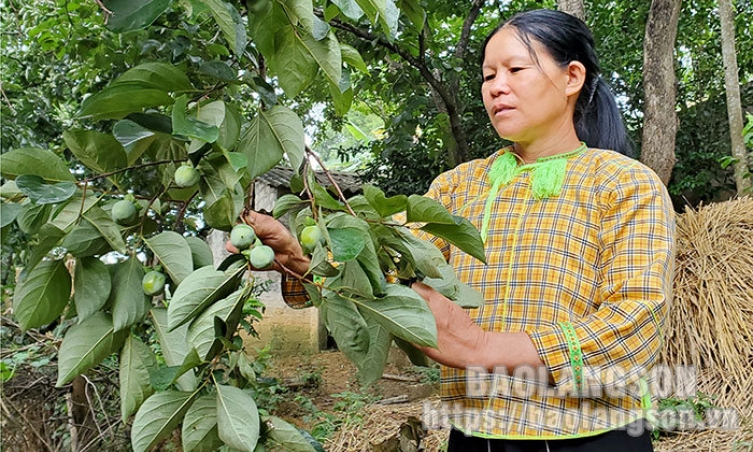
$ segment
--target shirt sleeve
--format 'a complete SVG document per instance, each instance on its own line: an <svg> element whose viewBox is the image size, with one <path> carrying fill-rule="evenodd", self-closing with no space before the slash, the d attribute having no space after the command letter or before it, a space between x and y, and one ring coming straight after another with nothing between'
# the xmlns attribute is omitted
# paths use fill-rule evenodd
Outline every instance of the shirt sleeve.
<svg viewBox="0 0 753 452"><path fill-rule="evenodd" d="M284 302L290 307L294 309L301 309L309 307L313 305L302 283L297 279L290 279L284 274L281 275L281 291Z"/></svg>
<svg viewBox="0 0 753 452"><path fill-rule="evenodd" d="M627 180L611 190L601 213L601 249L599 257L599 305L594 313L584 318L575 318L552 327L527 331L553 377L557 388L586 396L592 388L627 387L643 377L655 361L663 344L663 329L671 300L674 265L675 227L674 211L665 188L654 172L638 164L634 169L627 170Z"/></svg>

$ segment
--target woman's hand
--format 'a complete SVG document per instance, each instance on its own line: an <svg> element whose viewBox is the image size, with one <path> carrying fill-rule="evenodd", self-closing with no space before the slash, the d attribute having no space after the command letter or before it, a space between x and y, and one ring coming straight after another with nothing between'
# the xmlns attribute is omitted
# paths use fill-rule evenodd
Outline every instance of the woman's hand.
<svg viewBox="0 0 753 452"><path fill-rule="evenodd" d="M505 372L512 372L519 366L536 369L535 379L543 383L553 383L553 379L530 338L526 332L489 332L484 330L471 319L465 310L427 285L417 282L410 287L425 299L436 319L438 348L418 347L428 356L439 363L449 367L464 369L480 367L490 372L504 369Z"/></svg>
<svg viewBox="0 0 753 452"><path fill-rule="evenodd" d="M448 367L461 368L485 366L484 357L487 332L478 325L474 323L465 310L427 285L417 281L410 287L425 299L436 319L437 331L437 348L418 347L429 357L435 361Z"/></svg>
<svg viewBox="0 0 753 452"><path fill-rule="evenodd" d="M298 241L282 223L270 216L246 209L243 213L245 222L254 229L257 237L266 245L272 248L275 253L275 261L272 268L281 273L287 273L285 269L291 270L299 275L303 275L307 272L310 262L309 258L304 254ZM228 241L225 248L232 253L240 252Z"/></svg>

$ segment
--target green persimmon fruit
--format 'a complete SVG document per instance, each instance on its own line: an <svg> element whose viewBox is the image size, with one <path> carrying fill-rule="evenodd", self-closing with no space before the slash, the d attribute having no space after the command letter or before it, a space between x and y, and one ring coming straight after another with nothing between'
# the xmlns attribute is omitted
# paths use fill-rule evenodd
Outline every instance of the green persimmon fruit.
<svg viewBox="0 0 753 452"><path fill-rule="evenodd" d="M231 244L239 250L243 250L249 248L254 243L256 236L254 229L246 224L238 224L231 229L230 238Z"/></svg>
<svg viewBox="0 0 753 452"><path fill-rule="evenodd" d="M317 243L325 244L324 236L321 230L318 226L314 225L310 225L303 228L301 232L299 240L305 253L312 253L315 248Z"/></svg>
<svg viewBox="0 0 753 452"><path fill-rule="evenodd" d="M152 270L145 274L142 280L142 288L145 294L149 296L153 296L161 294L164 290L166 278L164 274L156 270Z"/></svg>
<svg viewBox="0 0 753 452"><path fill-rule="evenodd" d="M274 262L274 252L271 247L264 245L256 245L248 254L248 258L251 265L256 269L263 270L270 268Z"/></svg>
<svg viewBox="0 0 753 452"><path fill-rule="evenodd" d="M129 201L124 199L118 201L112 206L111 215L114 222L122 226L132 226L138 222L138 211L135 205Z"/></svg>
<svg viewBox="0 0 753 452"><path fill-rule="evenodd" d="M185 188L193 186L197 184L200 179L200 175L198 171L194 168L190 166L184 165L176 170L174 175L175 183L178 187Z"/></svg>

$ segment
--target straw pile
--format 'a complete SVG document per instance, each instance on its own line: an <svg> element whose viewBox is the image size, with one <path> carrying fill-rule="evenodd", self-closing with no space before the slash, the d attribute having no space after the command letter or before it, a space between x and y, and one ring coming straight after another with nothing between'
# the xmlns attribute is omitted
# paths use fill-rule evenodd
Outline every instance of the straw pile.
<svg viewBox="0 0 753 452"><path fill-rule="evenodd" d="M712 396L717 407L738 409L741 427L733 431L709 430L685 432L663 438L656 446L656 451L753 451L753 331L753 198L742 198L706 206L678 215L678 236L674 298L666 328L666 346L660 361L674 365L695 365L698 372L697 391ZM420 401L412 404L383 407L371 407L364 425L342 430L332 441L328 449L334 452L372 451L372 445L394 436L408 416L420 416L423 405ZM444 432L429 432L425 451L436 451L448 433Z"/></svg>
<svg viewBox="0 0 753 452"><path fill-rule="evenodd" d="M698 372L698 391L713 397L715 406L737 409L742 423L741 428L735 431L712 430L682 434L661 442L658 450L686 451L713 450L753 450L753 288L753 199L747 197L705 206L696 210L687 209L677 220L678 243L674 287L674 298L666 328L666 347L660 361L675 365L695 365Z"/></svg>

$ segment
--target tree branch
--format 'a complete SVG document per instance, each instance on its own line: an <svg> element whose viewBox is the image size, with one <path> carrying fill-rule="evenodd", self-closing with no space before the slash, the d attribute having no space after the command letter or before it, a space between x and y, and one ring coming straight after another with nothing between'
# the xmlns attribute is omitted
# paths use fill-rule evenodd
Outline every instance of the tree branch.
<svg viewBox="0 0 753 452"><path fill-rule="evenodd" d="M462 28L461 35L457 42L454 54L455 58L462 60L465 56L470 37L471 29L473 24L479 15L484 2L483 0L473 0L470 11L469 11L468 15L464 21Z"/></svg>

